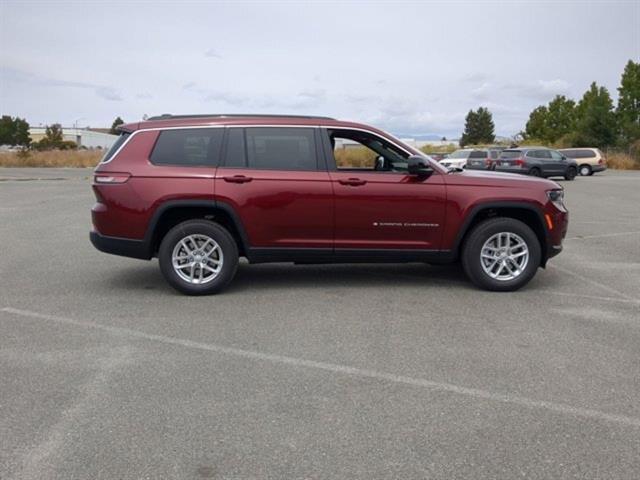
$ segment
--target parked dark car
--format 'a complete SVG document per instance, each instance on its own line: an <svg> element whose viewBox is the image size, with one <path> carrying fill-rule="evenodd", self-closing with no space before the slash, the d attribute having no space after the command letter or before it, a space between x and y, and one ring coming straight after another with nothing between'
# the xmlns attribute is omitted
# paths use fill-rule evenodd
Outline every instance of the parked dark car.
<svg viewBox="0 0 640 480"><path fill-rule="evenodd" d="M489 148L479 149L472 151L468 158L466 168L474 170L495 170L495 166L496 162L504 148L498 147L491 147Z"/></svg>
<svg viewBox="0 0 640 480"><path fill-rule="evenodd" d="M557 151L542 147L524 147L520 148L508 149L503 150L496 164L496 170L501 172L518 173L540 177L563 177L567 180L573 180L576 176L578 172L578 167L576 161L568 158Z"/></svg>

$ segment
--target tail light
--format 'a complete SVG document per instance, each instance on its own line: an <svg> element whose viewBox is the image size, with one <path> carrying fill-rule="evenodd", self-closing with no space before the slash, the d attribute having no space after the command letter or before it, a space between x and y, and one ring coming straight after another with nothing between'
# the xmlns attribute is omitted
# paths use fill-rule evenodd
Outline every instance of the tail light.
<svg viewBox="0 0 640 480"><path fill-rule="evenodd" d="M491 164L491 158L486 158L485 161L485 166L490 166Z"/></svg>
<svg viewBox="0 0 640 480"><path fill-rule="evenodd" d="M524 167L525 165L525 160L522 158L518 158L514 160L514 165L521 167Z"/></svg>
<svg viewBox="0 0 640 480"><path fill-rule="evenodd" d="M598 160L598 164L601 165L605 163L605 159L602 157Z"/></svg>
<svg viewBox="0 0 640 480"><path fill-rule="evenodd" d="M126 182L130 178L130 174L126 173L119 173L105 172L103 173L96 173L94 176L94 183L99 184L121 184Z"/></svg>

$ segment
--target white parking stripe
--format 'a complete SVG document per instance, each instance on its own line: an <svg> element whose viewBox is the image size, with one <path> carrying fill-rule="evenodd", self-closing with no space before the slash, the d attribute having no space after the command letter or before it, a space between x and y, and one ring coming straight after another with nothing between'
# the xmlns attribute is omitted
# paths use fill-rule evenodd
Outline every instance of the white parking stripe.
<svg viewBox="0 0 640 480"><path fill-rule="evenodd" d="M619 302L640 305L640 300L600 296L584 294L572 293L560 292L549 290L537 290L538 293L567 297L574 298L586 299L590 299L596 301L602 301Z"/></svg>
<svg viewBox="0 0 640 480"><path fill-rule="evenodd" d="M104 325L96 323L6 307L0 311L10 314L64 324L96 329L115 335L130 338L135 338L238 357L252 360L312 369L350 376L374 379L417 387L435 391L447 392L485 400L517 405L529 408L549 410L553 412L640 428L640 418L612 414L596 410L577 407L566 404L537 400L515 395L496 393L480 389L463 387L452 384L359 368L324 362L303 359L242 349L147 333L126 328Z"/></svg>
<svg viewBox="0 0 640 480"><path fill-rule="evenodd" d="M561 267L556 264L547 265L562 272L575 277L586 283L588 283L601 289L607 291L616 295L617 296L627 300L636 301L637 299L604 284L597 281L591 279L581 274L574 272L563 267Z"/></svg>
<svg viewBox="0 0 640 480"><path fill-rule="evenodd" d="M629 235L640 234L640 231L630 231L626 232L622 232L603 234L594 235L576 236L566 238L565 240L582 240L602 238L610 237L623 236Z"/></svg>

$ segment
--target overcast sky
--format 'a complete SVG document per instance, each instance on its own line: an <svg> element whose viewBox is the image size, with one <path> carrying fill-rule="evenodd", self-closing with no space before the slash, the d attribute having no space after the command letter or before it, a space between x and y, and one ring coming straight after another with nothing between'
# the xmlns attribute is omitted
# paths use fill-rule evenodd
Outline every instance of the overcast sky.
<svg viewBox="0 0 640 480"><path fill-rule="evenodd" d="M65 125L109 126L118 114L128 121L139 121L144 114L177 113L279 113L320 114L370 123L400 135L435 134L457 137L461 133L467 111L482 105L493 111L497 134L512 135L523 129L530 109L560 93L578 99L593 80L607 87L615 97L624 64L630 59L640 62L640 0L619 1L441 2L234 2L50 1L42 2L0 0L0 113L26 117L32 125L60 122Z"/></svg>

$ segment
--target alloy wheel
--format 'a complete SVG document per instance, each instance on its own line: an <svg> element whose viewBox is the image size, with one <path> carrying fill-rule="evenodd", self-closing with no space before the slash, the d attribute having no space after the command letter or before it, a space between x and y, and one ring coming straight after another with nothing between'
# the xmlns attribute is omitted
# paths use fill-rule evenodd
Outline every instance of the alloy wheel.
<svg viewBox="0 0 640 480"><path fill-rule="evenodd" d="M176 243L172 253L172 263L174 270L179 277L187 283L199 285L207 283L215 279L221 271L224 260L223 252L218 243L207 235L197 234L193 234L185 237Z"/></svg>
<svg viewBox="0 0 640 480"><path fill-rule="evenodd" d="M486 274L495 280L504 281L513 280L522 274L526 267L529 261L529 249L523 238L512 232L501 232L493 235L485 242L481 250L480 257L481 266Z"/></svg>

